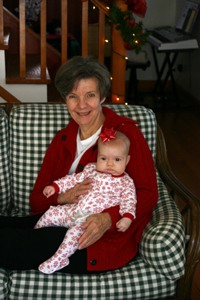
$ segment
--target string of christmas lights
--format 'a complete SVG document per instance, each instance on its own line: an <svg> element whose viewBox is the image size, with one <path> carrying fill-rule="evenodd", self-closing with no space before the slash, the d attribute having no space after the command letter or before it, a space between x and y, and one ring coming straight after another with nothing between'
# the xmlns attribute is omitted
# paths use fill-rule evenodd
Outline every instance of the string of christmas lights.
<svg viewBox="0 0 200 300"><path fill-rule="evenodd" d="M133 16L133 12L137 15L137 11L133 9L132 10L123 11L119 8L115 2L111 2L102 0L99 1L104 2L105 2L109 11L109 16L107 20L108 22L116 25L116 29L121 31L121 37L123 38L124 42L124 47L129 50L134 49L136 53L140 52L142 46L145 45L146 39L149 35L149 32L143 32L143 23L144 22L140 21L136 23ZM140 13L140 17L144 17L146 11L147 10L143 9L142 16ZM141 0L141 4L143 3L142 2L146 4L145 0ZM99 9L94 5L93 5L93 9ZM135 6L135 7L139 5L138 4Z"/></svg>

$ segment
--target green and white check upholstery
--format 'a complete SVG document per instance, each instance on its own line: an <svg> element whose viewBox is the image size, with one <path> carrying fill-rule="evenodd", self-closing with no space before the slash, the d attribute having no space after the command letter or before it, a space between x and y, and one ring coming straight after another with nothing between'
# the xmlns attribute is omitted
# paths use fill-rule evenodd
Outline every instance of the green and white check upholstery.
<svg viewBox="0 0 200 300"><path fill-rule="evenodd" d="M138 255L128 264L120 269L96 275L72 275L57 273L50 275L45 275L37 271L13 271L9 273L11 282L9 299L85 299L115 299L138 299L154 299L175 295L176 280L183 275L185 259L184 254L184 226L182 218L173 200L169 195L166 188L158 176L159 201L153 213L153 217L144 230L139 247ZM29 197L38 173L46 150L57 131L66 126L70 119L66 104L50 104L46 105L40 104L27 104L13 107L10 117L10 154L11 170L12 200L15 207L12 215L30 215ZM108 105L119 114L131 118L140 122L139 126L150 147L154 160L156 156L156 121L154 113L149 109L138 106Z"/></svg>
<svg viewBox="0 0 200 300"><path fill-rule="evenodd" d="M0 268L0 300L4 300L8 299L9 289L9 281L8 272L5 270Z"/></svg>
<svg viewBox="0 0 200 300"><path fill-rule="evenodd" d="M10 200L10 191L9 172L9 139L8 122L8 118L4 110L5 109L0 108L0 214L2 215L6 215L6 211L8 207Z"/></svg>
<svg viewBox="0 0 200 300"><path fill-rule="evenodd" d="M159 197L157 205L154 209L152 218L145 228L142 235L141 240L139 244L139 253L142 259L147 263L154 267L157 272L163 274L170 279L175 280L179 279L180 277L184 275L185 253L184 250L185 241L184 224L180 213L174 201L169 194L165 186L160 178L157 173L157 177L158 189Z"/></svg>
<svg viewBox="0 0 200 300"><path fill-rule="evenodd" d="M71 275L59 273L55 273L52 275L46 275L37 271L15 272L11 272L10 277L13 283L11 287L9 299L16 300L33 300L37 299L46 300L59 300L63 299L78 300L109 300L148 299L155 299L159 297L165 297L174 295L174 291L176 286L176 282L166 278L165 276L158 273L151 267L149 265L142 261L140 257L136 257L135 260L119 270L110 271L96 275Z"/></svg>
<svg viewBox="0 0 200 300"><path fill-rule="evenodd" d="M147 142L152 154L154 160L155 162L156 156L156 142L157 124L155 116L152 110L150 109L146 109L145 107L139 106L127 105L129 106L121 105L106 105L113 110L118 114L137 121L140 122L138 126L142 132Z"/></svg>
<svg viewBox="0 0 200 300"><path fill-rule="evenodd" d="M39 171L46 151L55 134L61 129L68 125L70 118L66 105L33 105L28 105L13 106L10 116L10 145L11 143L10 154L11 182L12 188L12 198L15 209L12 214L23 215L27 215L31 213L29 202L29 196L32 190Z"/></svg>

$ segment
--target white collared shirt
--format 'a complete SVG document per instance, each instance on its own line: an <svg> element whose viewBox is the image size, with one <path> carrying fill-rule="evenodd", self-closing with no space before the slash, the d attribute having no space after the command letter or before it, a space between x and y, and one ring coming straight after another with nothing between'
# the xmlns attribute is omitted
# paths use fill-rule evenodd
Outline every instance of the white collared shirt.
<svg viewBox="0 0 200 300"><path fill-rule="evenodd" d="M77 166L80 160L83 155L91 146L95 144L98 139L99 135L101 131L102 125L96 132L96 133L92 135L92 136L87 139L83 140L80 139L80 130L78 130L76 141L77 146L75 158L73 164L72 164L68 174L71 175L69 174L75 173Z"/></svg>

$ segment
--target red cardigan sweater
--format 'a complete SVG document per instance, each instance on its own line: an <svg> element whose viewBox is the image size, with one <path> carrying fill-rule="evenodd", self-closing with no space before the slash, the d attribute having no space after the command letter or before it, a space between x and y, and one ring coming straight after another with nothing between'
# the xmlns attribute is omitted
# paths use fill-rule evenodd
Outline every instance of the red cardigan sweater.
<svg viewBox="0 0 200 300"><path fill-rule="evenodd" d="M151 218L153 209L156 205L158 196L155 169L151 153L147 144L139 128L134 125L138 122L118 115L107 107L103 107L103 112L106 117L102 129L111 127L126 134L130 140L131 144L129 153L131 157L130 161L126 169L127 172L134 181L137 193L136 218L126 232L117 232L115 223L120 219L119 211L119 207L113 207L106 210L110 215L112 219L112 228L105 233L103 237L91 246L87 248L87 269L91 271L97 270L99 271L119 268L131 260L137 254L137 245L139 241L143 230L145 226ZM30 196L30 205L33 212L38 213L45 212L49 207L58 205L57 200L57 194L54 195L47 199L42 192L45 186L52 184L52 182L68 174L71 165L74 160L76 151L76 138L78 130L78 126L73 119L67 127L58 132L47 150L47 151L32 193ZM81 172L85 165L91 162L96 162L97 156L97 144L88 149L82 157L77 168L76 173Z"/></svg>

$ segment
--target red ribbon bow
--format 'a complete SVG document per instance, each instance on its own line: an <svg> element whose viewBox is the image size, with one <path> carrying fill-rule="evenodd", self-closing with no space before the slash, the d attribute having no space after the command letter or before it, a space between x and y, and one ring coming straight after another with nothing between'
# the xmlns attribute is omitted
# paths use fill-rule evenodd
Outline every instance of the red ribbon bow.
<svg viewBox="0 0 200 300"><path fill-rule="evenodd" d="M116 131L113 130L113 127L109 128L111 129L106 128L105 127L104 132L103 132L98 136L102 138L102 142L104 143L104 142L112 140L110 139L115 139Z"/></svg>

